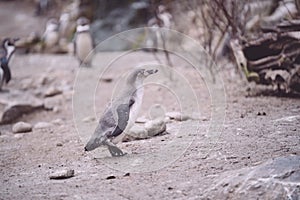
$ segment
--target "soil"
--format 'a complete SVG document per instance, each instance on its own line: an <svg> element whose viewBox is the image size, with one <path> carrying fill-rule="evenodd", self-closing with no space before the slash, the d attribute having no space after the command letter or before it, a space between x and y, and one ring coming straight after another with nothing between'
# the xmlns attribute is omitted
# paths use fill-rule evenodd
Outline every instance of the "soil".
<svg viewBox="0 0 300 200"><path fill-rule="evenodd" d="M70 86L62 94L51 97L57 109L40 111L24 116L18 120L35 124L39 122L50 122L52 126L42 129L34 129L30 133L12 134L12 124L0 126L0 174L0 199L190 199L202 199L208 197L212 187L221 174L241 168L254 166L273 158L295 154L300 156L300 103L299 98L280 97L272 95L261 95L257 87L249 87L234 71L234 67L228 64L222 67L222 76L226 96L226 110L225 121L217 124L222 127L222 132L211 138L209 130L214 109L209 91L203 79L190 67L184 62L173 59L176 64L174 68L188 80L199 100L198 119L181 122L175 121L168 123L167 134L148 139L123 143L118 146L129 154L121 158L111 158L108 151L102 148L94 152L84 152L85 138L90 136L97 122L93 117L99 117L113 94L114 88L120 79L130 68L147 61L156 60L150 52L137 52L122 57L111 66L105 75L113 78L111 82L101 81L95 92L95 113L77 115L72 105L72 94L77 92L75 78L78 72L86 75L79 84L90 91L89 83L100 75L92 72L95 68L79 70L77 60L68 55L48 55L42 54L22 55L16 54L11 64L13 79L6 87L11 92L21 89L25 82L47 76L50 80L47 86ZM148 116L149 110L154 104L161 104L166 111L180 111L179 104L168 88L158 85L148 84L145 89L145 95L140 116ZM20 30L22 22L15 22L14 26L4 19L9 19L15 13L16 5L11 2L0 2L1 24L1 37L13 34L28 35L33 28L39 30L36 19L32 19L31 12L21 9L17 12L26 13L30 29ZM49 178L49 174L64 169L75 169L75 176L69 179L55 180ZM110 57L115 57L118 53L107 52L96 54L94 66ZM34 87L22 91L33 93L39 89ZM83 109L89 107L84 100L81 105ZM84 99L88 102L91 97L87 95ZM87 127L85 134L80 127ZM10 27L9 31L3 27Z"/></svg>

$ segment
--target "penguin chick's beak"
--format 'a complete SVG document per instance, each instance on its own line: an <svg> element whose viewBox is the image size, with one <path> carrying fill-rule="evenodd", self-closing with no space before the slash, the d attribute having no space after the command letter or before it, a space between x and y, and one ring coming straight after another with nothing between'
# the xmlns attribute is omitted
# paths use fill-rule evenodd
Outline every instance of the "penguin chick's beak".
<svg viewBox="0 0 300 200"><path fill-rule="evenodd" d="M146 70L145 73L146 76L150 76L149 75L157 73L159 71L156 69L152 69L150 70Z"/></svg>

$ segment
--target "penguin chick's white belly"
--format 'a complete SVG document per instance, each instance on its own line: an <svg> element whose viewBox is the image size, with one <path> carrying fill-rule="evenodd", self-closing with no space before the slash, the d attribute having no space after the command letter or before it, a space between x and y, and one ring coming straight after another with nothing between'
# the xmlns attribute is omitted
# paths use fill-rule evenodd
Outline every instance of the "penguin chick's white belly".
<svg viewBox="0 0 300 200"><path fill-rule="evenodd" d="M2 68L0 66L0 89L1 91L4 81L4 72Z"/></svg>
<svg viewBox="0 0 300 200"><path fill-rule="evenodd" d="M85 63L89 63L91 61L91 57L86 58L93 49L92 39L89 33L81 33L77 35L76 42L76 54L79 60L84 61L86 59Z"/></svg>
<svg viewBox="0 0 300 200"><path fill-rule="evenodd" d="M57 44L59 39L59 35L58 32L51 32L47 34L45 38L45 43L47 48L49 48L53 47Z"/></svg>
<svg viewBox="0 0 300 200"><path fill-rule="evenodd" d="M142 103L144 91L144 87L140 88L136 91L135 100L135 102L130 109L129 117L127 125L124 131L118 136L111 141L115 144L116 144L120 142L126 134L127 133L128 133L134 124L138 116Z"/></svg>

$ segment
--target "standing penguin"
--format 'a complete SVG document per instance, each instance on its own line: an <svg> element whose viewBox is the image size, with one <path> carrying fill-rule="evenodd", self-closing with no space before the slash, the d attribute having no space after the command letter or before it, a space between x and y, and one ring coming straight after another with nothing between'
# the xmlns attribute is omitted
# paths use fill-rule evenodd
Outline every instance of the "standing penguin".
<svg viewBox="0 0 300 200"><path fill-rule="evenodd" d="M80 17L77 21L76 33L74 39L74 53L79 60L80 61L80 65L89 66L91 66L92 56L90 53L92 52L93 48L93 40L90 31L90 26L89 21L88 19L84 17Z"/></svg>
<svg viewBox="0 0 300 200"><path fill-rule="evenodd" d="M46 50L51 52L51 50L58 45L59 39L59 24L57 20L58 19L52 18L50 19L49 19L46 25L46 29L42 37L43 42L44 44L44 48L46 48Z"/></svg>
<svg viewBox="0 0 300 200"><path fill-rule="evenodd" d="M143 93L143 82L148 76L157 72L158 70L135 69L129 76L126 81L125 86L123 91L120 91L119 95L117 96L107 108L104 113L100 119L98 126L85 147L85 151L90 151L95 149L100 146L104 145L108 147L108 149L112 156L121 156L126 155L115 145L119 142L127 131L132 127L136 119L137 119L138 113L142 103Z"/></svg>
<svg viewBox="0 0 300 200"><path fill-rule="evenodd" d="M3 40L2 43L0 50L0 65L1 63L0 70L0 92L2 89L2 87L4 83L7 84L11 79L11 74L9 66L9 62L15 50L15 47L14 42L18 39L13 39L7 38Z"/></svg>

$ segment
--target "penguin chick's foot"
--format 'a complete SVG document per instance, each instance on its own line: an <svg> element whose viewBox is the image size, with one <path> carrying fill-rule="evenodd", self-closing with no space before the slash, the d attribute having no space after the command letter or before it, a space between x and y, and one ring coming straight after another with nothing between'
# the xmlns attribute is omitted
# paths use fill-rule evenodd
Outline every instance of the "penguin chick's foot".
<svg viewBox="0 0 300 200"><path fill-rule="evenodd" d="M108 149L112 156L114 157L118 157L126 155L128 153L125 153L120 149L112 144L107 144Z"/></svg>

